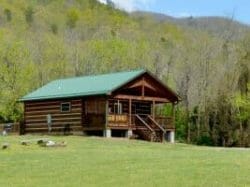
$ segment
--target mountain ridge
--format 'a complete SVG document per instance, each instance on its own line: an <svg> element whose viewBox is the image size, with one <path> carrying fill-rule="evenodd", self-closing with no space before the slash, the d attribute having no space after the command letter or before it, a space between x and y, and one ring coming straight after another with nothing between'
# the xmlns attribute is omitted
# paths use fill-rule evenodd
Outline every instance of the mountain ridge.
<svg viewBox="0 0 250 187"><path fill-rule="evenodd" d="M149 17L160 23L165 22L169 22L173 24L175 24L185 29L185 28L189 28L201 30L209 32L209 33L219 35L224 34L225 28L234 30L237 39L241 38L241 35L245 32L250 31L250 25L240 22L236 20L234 20L233 16L232 18L216 16L208 16L192 17L194 16L186 17L180 17L180 18L160 13L143 11L135 11L130 14L133 18L139 19L146 18L150 18Z"/></svg>

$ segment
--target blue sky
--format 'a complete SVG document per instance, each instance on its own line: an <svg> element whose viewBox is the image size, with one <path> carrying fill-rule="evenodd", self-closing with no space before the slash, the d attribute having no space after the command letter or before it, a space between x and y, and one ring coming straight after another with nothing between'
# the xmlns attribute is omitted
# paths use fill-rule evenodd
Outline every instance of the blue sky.
<svg viewBox="0 0 250 187"><path fill-rule="evenodd" d="M129 12L137 10L142 10L161 13L177 17L198 16L219 16L230 17L234 16L234 19L244 23L250 24L250 0L112 0L116 5L117 7L125 10ZM98 0L104 2L107 0Z"/></svg>

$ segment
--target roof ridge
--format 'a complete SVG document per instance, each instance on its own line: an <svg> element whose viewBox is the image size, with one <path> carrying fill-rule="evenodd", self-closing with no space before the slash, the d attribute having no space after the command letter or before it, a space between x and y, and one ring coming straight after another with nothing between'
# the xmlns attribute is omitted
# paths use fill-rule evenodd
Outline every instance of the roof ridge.
<svg viewBox="0 0 250 187"><path fill-rule="evenodd" d="M105 73L99 74L85 75L81 76L69 77L57 79L50 81L49 83L56 81L64 80L73 79L84 78L91 77L102 76L107 75L111 75L123 73L142 72L146 72L146 70L144 69L138 69L136 70L132 70L128 71L130 70L125 71L115 72Z"/></svg>

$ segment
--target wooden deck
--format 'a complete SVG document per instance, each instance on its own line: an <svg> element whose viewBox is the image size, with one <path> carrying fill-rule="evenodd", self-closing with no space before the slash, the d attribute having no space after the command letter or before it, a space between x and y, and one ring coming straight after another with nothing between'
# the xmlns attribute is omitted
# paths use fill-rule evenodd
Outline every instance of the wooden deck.
<svg viewBox="0 0 250 187"><path fill-rule="evenodd" d="M108 117L108 127L124 127L131 128L136 126L135 122L135 118L136 114L131 115L131 120L129 114L109 114ZM171 117L156 116L154 120L161 126L166 129L175 129L174 127L173 118ZM154 118L150 115L142 114L137 114L140 116L144 117L149 116L153 119Z"/></svg>

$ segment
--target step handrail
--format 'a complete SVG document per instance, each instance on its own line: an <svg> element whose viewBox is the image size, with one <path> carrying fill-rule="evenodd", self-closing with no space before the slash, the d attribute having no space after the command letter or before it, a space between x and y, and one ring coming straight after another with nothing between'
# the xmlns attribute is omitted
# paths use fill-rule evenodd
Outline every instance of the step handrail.
<svg viewBox="0 0 250 187"><path fill-rule="evenodd" d="M142 118L137 114L135 116L148 128L151 132L155 132L154 131Z"/></svg>
<svg viewBox="0 0 250 187"><path fill-rule="evenodd" d="M166 132L166 130L153 119L151 115L147 115L147 116L158 128L164 132Z"/></svg>

